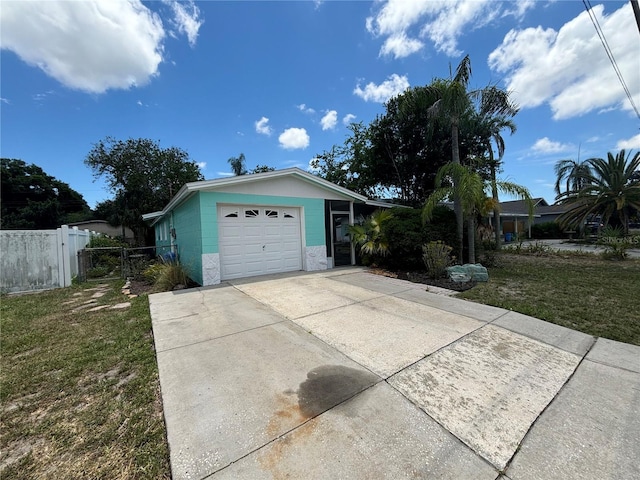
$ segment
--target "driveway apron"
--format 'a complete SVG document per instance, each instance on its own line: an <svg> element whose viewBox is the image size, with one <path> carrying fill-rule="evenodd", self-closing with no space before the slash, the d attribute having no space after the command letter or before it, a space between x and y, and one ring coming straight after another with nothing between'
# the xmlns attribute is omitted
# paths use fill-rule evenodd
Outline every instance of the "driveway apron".
<svg viewBox="0 0 640 480"><path fill-rule="evenodd" d="M427 292L425 286L371 274L357 267L313 273L267 276L224 283L218 286L151 295L150 302L173 479L376 478L524 479L529 478L615 478L640 478L637 441L640 436L640 347L599 339L519 314Z"/></svg>

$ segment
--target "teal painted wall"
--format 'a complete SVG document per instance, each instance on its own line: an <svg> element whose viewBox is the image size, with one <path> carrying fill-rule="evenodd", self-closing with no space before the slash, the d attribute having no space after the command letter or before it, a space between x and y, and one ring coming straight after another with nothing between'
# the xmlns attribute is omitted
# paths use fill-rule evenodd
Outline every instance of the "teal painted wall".
<svg viewBox="0 0 640 480"><path fill-rule="evenodd" d="M199 192L200 198L200 211L202 230L202 253L219 253L217 222L217 203L234 204L259 204L279 206L288 206L303 207L305 220L304 225L306 246L320 246L325 245L325 226L324 199L254 195L214 192Z"/></svg>
<svg viewBox="0 0 640 480"><path fill-rule="evenodd" d="M180 261L191 279L200 284L203 284L202 271L202 248L203 244L201 216L200 196L201 194L197 192L185 202L173 210L173 223L176 233L176 237L175 241L178 247L178 253ZM171 214L168 214L166 218L171 219Z"/></svg>

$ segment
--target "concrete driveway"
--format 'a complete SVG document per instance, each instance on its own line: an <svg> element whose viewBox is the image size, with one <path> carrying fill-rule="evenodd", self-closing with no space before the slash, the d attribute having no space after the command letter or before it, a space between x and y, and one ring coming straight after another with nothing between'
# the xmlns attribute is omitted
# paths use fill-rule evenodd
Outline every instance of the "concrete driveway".
<svg viewBox="0 0 640 480"><path fill-rule="evenodd" d="M151 295L150 301L173 479L310 479L437 478L460 479L640 479L640 347L599 339L523 315L425 291L425 286L374 275L356 267L315 273L300 273L227 282L219 286Z"/></svg>

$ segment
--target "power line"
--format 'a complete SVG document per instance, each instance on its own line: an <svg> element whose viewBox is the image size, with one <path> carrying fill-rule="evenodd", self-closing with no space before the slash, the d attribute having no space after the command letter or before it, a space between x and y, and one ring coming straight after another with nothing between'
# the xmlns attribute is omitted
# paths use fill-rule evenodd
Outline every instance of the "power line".
<svg viewBox="0 0 640 480"><path fill-rule="evenodd" d="M640 112L635 104L634 100L619 68L598 21L589 0L583 0L583 3L603 46L608 57L621 84L630 103L639 120L640 118Z"/></svg>

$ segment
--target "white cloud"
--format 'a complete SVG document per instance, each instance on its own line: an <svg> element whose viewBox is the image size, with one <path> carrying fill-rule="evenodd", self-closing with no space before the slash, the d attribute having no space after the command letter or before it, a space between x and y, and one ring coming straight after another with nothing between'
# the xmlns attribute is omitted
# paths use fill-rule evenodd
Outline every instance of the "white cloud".
<svg viewBox="0 0 640 480"><path fill-rule="evenodd" d="M579 116L595 110L602 111L613 109L632 110L631 106L596 33L587 12L584 12L564 25L557 31L540 27L520 30L511 30L505 37L501 45L489 55L489 64L492 69L506 75L507 89L514 91L514 99L523 107L535 107L548 103L556 120ZM606 17L603 5L596 5L593 10L602 28L619 67L636 104L640 106L640 59L636 43L628 41L638 35L630 5L626 4Z"/></svg>
<svg viewBox="0 0 640 480"><path fill-rule="evenodd" d="M388 101L391 98L405 91L410 85L407 76L400 76L396 74L392 74L388 79L378 85L377 85L372 82L368 83L362 90L359 83L354 90L353 93L366 101L371 101L381 103Z"/></svg>
<svg viewBox="0 0 640 480"><path fill-rule="evenodd" d="M552 153L558 153L573 149L573 145L569 144L563 144L560 142L550 140L547 136L537 140L531 148L536 152L545 154Z"/></svg>
<svg viewBox="0 0 640 480"><path fill-rule="evenodd" d="M301 149L305 149L309 144L310 139L309 136L304 128L290 128L283 131L283 132L279 137L279 142L281 147L288 150Z"/></svg>
<svg viewBox="0 0 640 480"><path fill-rule="evenodd" d="M342 122L345 126L349 125L356 117L356 115L349 113L343 117Z"/></svg>
<svg viewBox="0 0 640 480"><path fill-rule="evenodd" d="M206 169L207 163L208 162L198 162L197 165L200 170L202 170Z"/></svg>
<svg viewBox="0 0 640 480"><path fill-rule="evenodd" d="M80 2L60 1L35 2L31 1L3 2L0 23L2 34L2 48L13 51L25 62L38 68L68 87L94 93L102 93L109 89L125 89L146 84L154 76L158 74L158 66L163 59L163 48L162 41L165 35L161 19L138 0L115 1L85 0Z"/></svg>
<svg viewBox="0 0 640 480"><path fill-rule="evenodd" d="M231 172L226 172L218 171L216 173L218 177L228 177L235 176L235 173Z"/></svg>
<svg viewBox="0 0 640 480"><path fill-rule="evenodd" d="M316 113L314 112L316 111L312 108L306 106L306 104L302 103L303 104L296 105L296 108L305 113L312 114Z"/></svg>
<svg viewBox="0 0 640 480"><path fill-rule="evenodd" d="M628 139L625 139L618 141L616 148L619 149L631 150L632 149L640 149L640 133Z"/></svg>
<svg viewBox="0 0 640 480"><path fill-rule="evenodd" d="M380 56L391 55L391 54L397 59L406 57L420 50L424 47L424 43L416 39L410 38L403 32L392 35L386 39L380 51Z"/></svg>
<svg viewBox="0 0 640 480"><path fill-rule="evenodd" d="M458 38L468 31L485 26L501 16L512 15L521 18L528 9L532 8L535 3L533 0L525 0L517 2L517 7L511 8L514 2L497 2L493 0L468 0L446 1L420 0L389 0L378 3L379 7L375 15L366 19L366 29L375 36L387 37L380 51L380 55L392 55L396 58L405 57L421 50L424 46L423 40L429 39L434 45L436 50L451 56L459 56Z"/></svg>
<svg viewBox="0 0 640 480"><path fill-rule="evenodd" d="M268 124L269 120L268 118L263 116L261 119L255 122L255 129L257 133L269 136L272 134L273 130Z"/></svg>
<svg viewBox="0 0 640 480"><path fill-rule="evenodd" d="M165 0L165 3L169 5L173 11L174 17L172 23L175 25L179 32L187 36L188 41L191 47L195 46L197 39L199 30L204 21L200 19L200 11L193 1L182 3L175 0Z"/></svg>
<svg viewBox="0 0 640 480"><path fill-rule="evenodd" d="M334 129L337 123L337 110L330 110L324 115L320 122L323 130L327 130Z"/></svg>
<svg viewBox="0 0 640 480"><path fill-rule="evenodd" d="M10 104L10 101L8 99L0 97L0 102L7 104Z"/></svg>

